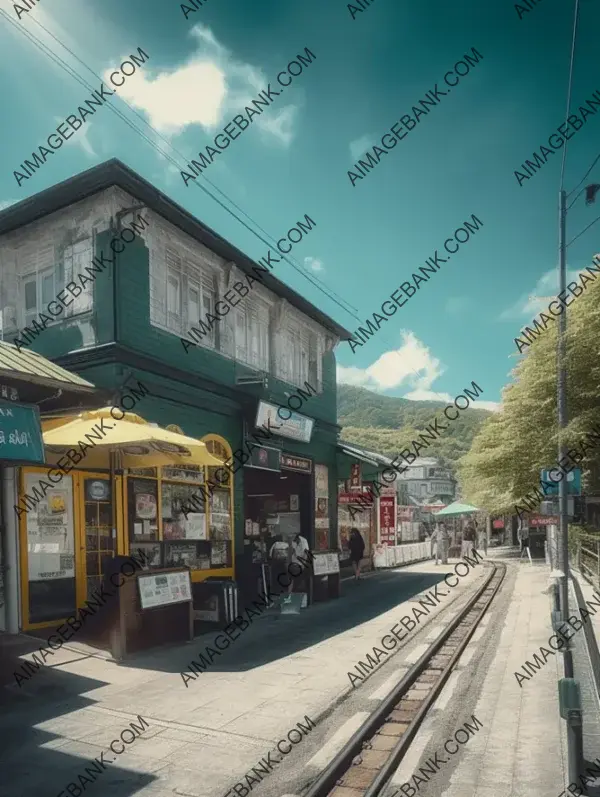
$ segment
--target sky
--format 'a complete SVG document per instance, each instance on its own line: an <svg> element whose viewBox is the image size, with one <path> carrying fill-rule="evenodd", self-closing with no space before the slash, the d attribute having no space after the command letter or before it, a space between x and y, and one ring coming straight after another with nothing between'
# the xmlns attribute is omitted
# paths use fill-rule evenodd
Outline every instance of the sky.
<svg viewBox="0 0 600 797"><path fill-rule="evenodd" d="M484 391L476 406L496 410L519 357L515 338L557 292L557 227L562 147L528 177L521 167L565 121L574 0L512 3L501 0L421 0L417 3L380 0L351 4L330 0L191 0L186 4L169 0L87 1L43 0L33 8L0 0L0 42L3 169L0 173L0 208L20 200L115 156L254 259L267 255L263 231L276 241L307 214L317 224L273 273L354 334L426 262L473 214L482 223L464 244L370 337L354 347L342 341L336 349L339 380L389 395L426 400L448 400L475 381ZM115 94L28 179L18 182L13 173L115 68L140 47L149 57ZM275 77L308 48L314 56L309 64L198 178L185 182L180 172L263 90L278 88ZM600 88L596 53L600 3L581 0L574 66L571 114ZM564 185L568 193L577 187L599 152L600 112L595 111L568 141ZM381 140L411 110L430 91L448 89L443 76L468 54L475 61L448 94L419 116L417 124L385 154ZM580 272L600 249L600 224L581 235L566 251L569 274ZM567 215L568 242L600 215L600 200L587 207L581 195ZM359 175L353 164L373 151L373 167ZM583 184L600 180L600 162ZM61 59L73 75L51 60L45 48Z"/></svg>

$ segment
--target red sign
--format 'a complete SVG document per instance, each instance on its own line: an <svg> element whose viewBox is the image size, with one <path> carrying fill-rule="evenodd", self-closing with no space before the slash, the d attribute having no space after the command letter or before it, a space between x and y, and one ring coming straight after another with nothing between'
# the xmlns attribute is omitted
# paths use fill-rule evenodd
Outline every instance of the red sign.
<svg viewBox="0 0 600 797"><path fill-rule="evenodd" d="M546 516L534 515L529 517L528 522L530 527L552 525L559 525L559 520L558 516Z"/></svg>
<svg viewBox="0 0 600 797"><path fill-rule="evenodd" d="M379 501L380 539L381 543L385 545L395 545L396 541L396 498L392 496L382 496Z"/></svg>
<svg viewBox="0 0 600 797"><path fill-rule="evenodd" d="M498 529L503 529L504 527L504 520L500 519L495 519L497 520L493 520L492 524L493 528Z"/></svg>
<svg viewBox="0 0 600 797"><path fill-rule="evenodd" d="M363 506L372 506L372 499L368 495L364 495L357 492L352 493L338 493L338 504L357 504Z"/></svg>
<svg viewBox="0 0 600 797"><path fill-rule="evenodd" d="M361 490L361 463L354 463L351 465L350 486L350 490Z"/></svg>
<svg viewBox="0 0 600 797"><path fill-rule="evenodd" d="M433 514L445 508L448 505L423 505L419 508L424 512L433 513Z"/></svg>

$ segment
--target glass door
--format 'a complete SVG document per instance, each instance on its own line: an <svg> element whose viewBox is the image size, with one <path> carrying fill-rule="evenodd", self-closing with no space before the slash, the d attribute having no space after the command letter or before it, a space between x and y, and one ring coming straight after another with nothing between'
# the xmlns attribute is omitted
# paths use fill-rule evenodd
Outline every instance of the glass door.
<svg viewBox="0 0 600 797"><path fill-rule="evenodd" d="M100 588L108 564L117 551L116 547L117 541L112 532L113 525L112 516L112 487L110 479L106 476L83 478L84 518L85 552L85 594L87 599L91 598L93 593Z"/></svg>

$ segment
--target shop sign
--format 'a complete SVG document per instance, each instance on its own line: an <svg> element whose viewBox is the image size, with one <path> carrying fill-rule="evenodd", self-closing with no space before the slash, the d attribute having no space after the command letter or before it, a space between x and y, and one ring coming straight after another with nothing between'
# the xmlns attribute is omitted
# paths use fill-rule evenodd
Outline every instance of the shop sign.
<svg viewBox="0 0 600 797"><path fill-rule="evenodd" d="M44 449L39 412L37 406L27 406L11 402L0 400L0 460L6 460L44 464Z"/></svg>
<svg viewBox="0 0 600 797"><path fill-rule="evenodd" d="M315 464L315 548L318 550L328 549L329 509L328 467L321 464Z"/></svg>
<svg viewBox="0 0 600 797"><path fill-rule="evenodd" d="M528 523L530 527L544 526L549 525L559 525L559 516L547 516L533 515L528 518Z"/></svg>
<svg viewBox="0 0 600 797"><path fill-rule="evenodd" d="M310 442L314 424L314 419L285 408L286 414L291 413L290 418L284 419L278 414L280 408L276 405L261 400L259 402L255 426L258 428L269 428L277 435L306 443Z"/></svg>
<svg viewBox="0 0 600 797"><path fill-rule="evenodd" d="M443 509L448 505L440 504L434 505L424 505L420 506L421 511L433 514Z"/></svg>
<svg viewBox="0 0 600 797"><path fill-rule="evenodd" d="M338 504L357 504L361 506L368 505L372 505L372 499L367 496L362 497L356 493L338 493Z"/></svg>
<svg viewBox="0 0 600 797"><path fill-rule="evenodd" d="M247 467L272 471L276 472L280 472L281 468L281 450L276 448L261 446L256 446L254 443L250 453L250 460L244 465Z"/></svg>
<svg viewBox="0 0 600 797"><path fill-rule="evenodd" d="M504 520L500 519L497 519L492 521L492 527L495 529L503 529L504 527Z"/></svg>
<svg viewBox="0 0 600 797"><path fill-rule="evenodd" d="M382 544L395 545L396 541L396 501L395 497L389 496L382 496L379 500L380 528L380 540Z"/></svg>
<svg viewBox="0 0 600 797"><path fill-rule="evenodd" d="M283 453L282 452L280 463L281 469L296 471L309 474L312 473L312 460L305 458L293 456Z"/></svg>
<svg viewBox="0 0 600 797"><path fill-rule="evenodd" d="M354 463L351 465L350 486L350 490L361 490L362 485L361 470L361 463Z"/></svg>
<svg viewBox="0 0 600 797"><path fill-rule="evenodd" d="M105 502L109 500L110 490L110 484L108 480L91 480L87 479L85 483L86 501L94 501Z"/></svg>

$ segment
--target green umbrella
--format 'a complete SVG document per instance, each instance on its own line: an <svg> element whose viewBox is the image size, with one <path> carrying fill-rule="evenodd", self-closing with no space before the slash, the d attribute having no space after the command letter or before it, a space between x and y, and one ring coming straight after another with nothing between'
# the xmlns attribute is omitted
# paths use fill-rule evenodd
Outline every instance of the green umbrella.
<svg viewBox="0 0 600 797"><path fill-rule="evenodd" d="M479 509L471 505L458 502L454 502L438 512L434 513L434 517L443 516L450 516L473 513L479 512Z"/></svg>

